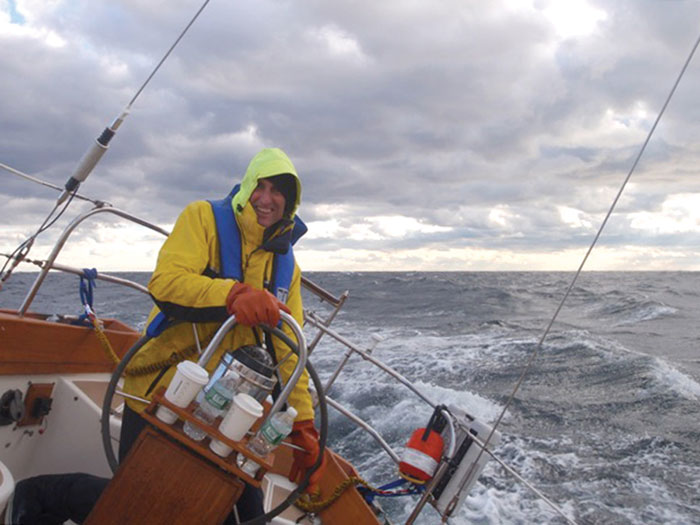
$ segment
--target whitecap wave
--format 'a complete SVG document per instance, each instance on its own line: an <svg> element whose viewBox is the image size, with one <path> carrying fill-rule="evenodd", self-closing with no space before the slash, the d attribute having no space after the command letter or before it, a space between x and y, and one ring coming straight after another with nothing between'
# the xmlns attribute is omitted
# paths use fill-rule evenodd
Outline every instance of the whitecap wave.
<svg viewBox="0 0 700 525"><path fill-rule="evenodd" d="M700 399L700 384L689 376L674 367L667 362L659 358L656 358L652 369L656 379L660 384L681 396L693 400Z"/></svg>

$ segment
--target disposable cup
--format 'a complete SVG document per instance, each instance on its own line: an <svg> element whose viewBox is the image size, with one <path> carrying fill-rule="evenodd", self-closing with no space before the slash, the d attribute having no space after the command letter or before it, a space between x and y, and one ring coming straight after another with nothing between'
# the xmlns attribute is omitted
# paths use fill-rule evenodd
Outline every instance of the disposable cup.
<svg viewBox="0 0 700 525"><path fill-rule="evenodd" d="M231 407L223 419L219 427L219 431L228 438L234 441L241 441L253 424L263 413L263 407L256 399L249 395L244 393L238 393L234 398ZM212 439L209 446L214 452L223 457L229 456L233 448L218 440Z"/></svg>
<svg viewBox="0 0 700 525"><path fill-rule="evenodd" d="M183 408L187 407L203 386L207 384L209 377L205 369L191 361L184 361L177 364L176 372L166 390L164 397L176 406ZM161 405L156 412L156 417L167 424L172 424L178 419L177 415L166 407Z"/></svg>

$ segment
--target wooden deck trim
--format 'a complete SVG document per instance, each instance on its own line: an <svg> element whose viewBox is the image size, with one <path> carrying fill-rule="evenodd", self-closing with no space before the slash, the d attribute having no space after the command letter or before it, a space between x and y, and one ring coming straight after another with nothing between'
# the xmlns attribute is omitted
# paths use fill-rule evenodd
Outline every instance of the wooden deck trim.
<svg viewBox="0 0 700 525"><path fill-rule="evenodd" d="M99 342L92 328L84 326L78 326L63 322L46 322L46 315L29 313L21 318L16 310L0 309L0 375L54 374L77 373L103 373L112 371L115 365ZM139 332L114 319L104 319L105 333L116 354L122 357L140 336Z"/></svg>

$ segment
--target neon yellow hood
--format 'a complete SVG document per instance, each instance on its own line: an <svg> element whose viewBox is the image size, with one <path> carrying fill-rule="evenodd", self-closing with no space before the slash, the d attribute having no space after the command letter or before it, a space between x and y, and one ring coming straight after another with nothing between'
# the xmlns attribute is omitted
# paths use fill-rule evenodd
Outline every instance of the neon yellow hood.
<svg viewBox="0 0 700 525"><path fill-rule="evenodd" d="M235 194L232 200L232 204L234 212L237 216L241 214L251 195L257 186L259 180L283 174L290 174L294 176L296 183L296 199L290 215L288 218L292 219L298 208L301 201L301 182L294 166L286 154L280 148L265 148L253 157L242 180L239 191Z"/></svg>

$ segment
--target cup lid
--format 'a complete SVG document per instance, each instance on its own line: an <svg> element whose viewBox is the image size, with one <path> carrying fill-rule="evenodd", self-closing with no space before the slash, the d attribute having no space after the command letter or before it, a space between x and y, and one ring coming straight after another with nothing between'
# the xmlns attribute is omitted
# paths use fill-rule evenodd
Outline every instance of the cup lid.
<svg viewBox="0 0 700 525"><path fill-rule="evenodd" d="M196 383L204 385L208 383L209 379L209 375L205 369L192 361L186 360L181 362L177 365L177 369L188 378Z"/></svg>
<svg viewBox="0 0 700 525"><path fill-rule="evenodd" d="M263 406L254 398L248 394L244 393L239 393L235 395L234 401L239 407L257 418L263 414Z"/></svg>

